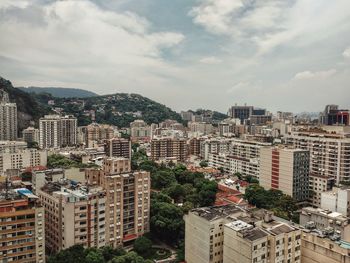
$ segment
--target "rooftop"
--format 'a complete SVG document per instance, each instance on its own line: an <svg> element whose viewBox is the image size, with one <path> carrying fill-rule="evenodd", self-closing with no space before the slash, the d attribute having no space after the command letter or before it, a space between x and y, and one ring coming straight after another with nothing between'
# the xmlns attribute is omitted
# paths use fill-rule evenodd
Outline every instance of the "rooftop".
<svg viewBox="0 0 350 263"><path fill-rule="evenodd" d="M191 210L191 212L209 221L215 220L217 219L226 217L239 212L243 212L241 211L243 210L233 205L224 205L222 206L214 206L208 207L198 208Z"/></svg>

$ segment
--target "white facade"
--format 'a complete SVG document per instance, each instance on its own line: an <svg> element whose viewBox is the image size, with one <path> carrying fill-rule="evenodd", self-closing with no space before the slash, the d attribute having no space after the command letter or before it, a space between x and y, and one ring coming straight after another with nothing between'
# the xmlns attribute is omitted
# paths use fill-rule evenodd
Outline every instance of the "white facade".
<svg viewBox="0 0 350 263"><path fill-rule="evenodd" d="M77 120L75 117L67 115L68 116L52 115L46 115L39 120L39 147L44 149L51 148L57 148L69 146L73 146L77 144Z"/></svg>
<svg viewBox="0 0 350 263"><path fill-rule="evenodd" d="M348 188L339 188L335 187L330 191L329 191L321 193L321 208L340 213L344 216L350 216L350 189Z"/></svg>
<svg viewBox="0 0 350 263"><path fill-rule="evenodd" d="M40 150L32 148L27 148L26 143L24 142L18 142L2 141L0 144L0 174L5 174L6 170L15 169L23 169L28 167L41 166L46 166L47 162L47 150Z"/></svg>

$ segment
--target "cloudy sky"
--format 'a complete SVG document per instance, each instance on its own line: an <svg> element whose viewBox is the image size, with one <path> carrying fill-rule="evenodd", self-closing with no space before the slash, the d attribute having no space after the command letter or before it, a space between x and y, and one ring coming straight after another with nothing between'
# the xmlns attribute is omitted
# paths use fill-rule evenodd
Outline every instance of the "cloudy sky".
<svg viewBox="0 0 350 263"><path fill-rule="evenodd" d="M10 80L17 86L53 86L83 88L101 94L121 92L136 93L152 98L177 110L202 107L226 112L229 105L245 103L266 108L272 111L281 110L298 112L322 110L325 104L335 103L345 108L350 108L350 0L131 0L58 1L42 0L0 0L0 75Z"/></svg>

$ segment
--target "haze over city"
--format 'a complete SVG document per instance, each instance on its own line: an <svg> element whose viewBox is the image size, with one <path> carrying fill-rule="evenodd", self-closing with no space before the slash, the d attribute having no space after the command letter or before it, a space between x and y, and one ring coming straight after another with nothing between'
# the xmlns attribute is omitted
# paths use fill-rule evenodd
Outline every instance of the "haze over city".
<svg viewBox="0 0 350 263"><path fill-rule="evenodd" d="M325 104L334 103L348 109L350 105L350 1L290 0L245 1L241 0L186 0L170 1L158 0L148 1L125 0L93 1L1 0L0 5L0 66L2 76L11 80L14 86L29 86L83 88L102 95L119 92L136 93L152 98L176 110L204 108L225 112L234 103L261 106L273 111L280 110L297 112L308 111L322 111Z"/></svg>

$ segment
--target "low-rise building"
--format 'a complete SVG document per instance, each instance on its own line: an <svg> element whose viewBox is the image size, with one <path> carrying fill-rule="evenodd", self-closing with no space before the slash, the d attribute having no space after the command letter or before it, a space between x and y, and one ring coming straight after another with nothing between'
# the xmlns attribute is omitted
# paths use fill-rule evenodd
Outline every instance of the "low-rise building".
<svg viewBox="0 0 350 263"><path fill-rule="evenodd" d="M344 216L350 217L350 189L347 185L343 187L335 187L330 191L325 192L321 193L321 208L340 213Z"/></svg>
<svg viewBox="0 0 350 263"><path fill-rule="evenodd" d="M333 212L328 210L320 209L322 208L304 207L306 208L302 208L300 215L300 224L305 227L311 229L315 228L324 231L330 231L335 234L340 236L341 240L350 241L350 229L349 218L337 212Z"/></svg>

